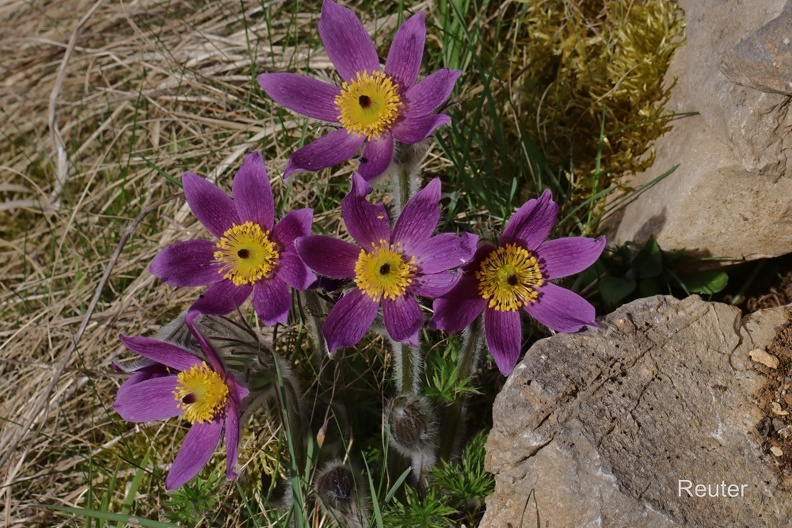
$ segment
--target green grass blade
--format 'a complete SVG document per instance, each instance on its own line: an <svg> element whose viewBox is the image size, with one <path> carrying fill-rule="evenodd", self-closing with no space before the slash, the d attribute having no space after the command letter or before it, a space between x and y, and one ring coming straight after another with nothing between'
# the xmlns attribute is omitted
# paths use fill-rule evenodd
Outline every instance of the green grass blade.
<svg viewBox="0 0 792 528"><path fill-rule="evenodd" d="M70 507L40 504L35 506L41 508L54 510L79 516L85 516L89 518L100 519L107 521L113 521L150 528L180 528L176 525L170 524L130 515L126 514L106 512L102 511Z"/></svg>

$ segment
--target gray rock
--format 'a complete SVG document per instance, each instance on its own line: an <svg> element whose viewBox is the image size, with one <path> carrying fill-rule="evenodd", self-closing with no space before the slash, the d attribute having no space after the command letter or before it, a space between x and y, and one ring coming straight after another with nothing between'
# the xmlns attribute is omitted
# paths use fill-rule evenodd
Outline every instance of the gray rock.
<svg viewBox="0 0 792 528"><path fill-rule="evenodd" d="M703 255L718 257L728 261L741 261L783 255L792 248L792 154L792 114L789 110L791 97L772 88L785 81L776 77L788 69L792 50L785 47L783 33L790 33L789 19L792 8L783 9L787 0L680 0L686 22L686 43L676 52L665 78L677 81L667 105L668 110L677 113L697 111L701 114L675 121L671 131L656 141L655 148L657 155L652 168L637 176L629 183L635 188L650 181L678 164L676 171L625 207L618 224L609 240L616 245L631 240L642 242L652 234L665 250L685 249ZM753 64L750 53L760 47L767 55L761 64ZM720 70L722 62L731 79Z"/></svg>
<svg viewBox="0 0 792 528"><path fill-rule="evenodd" d="M673 526L712 527L788 527L792 509L788 487L792 479L783 475L769 455L763 454L757 426L764 417L755 396L765 382L764 366L751 360L749 351L770 346L779 328L790 322L792 307L762 311L742 319L739 309L723 304L705 302L695 296L682 301L669 297L658 296L629 303L603 319L597 329L575 334L561 334L535 343L511 375L493 408L494 425L487 442L487 469L496 475L495 493L489 497L482 527L662 527ZM695 497L696 485L714 485L721 497ZM690 480L692 497L680 488L680 481Z"/></svg>
<svg viewBox="0 0 792 528"><path fill-rule="evenodd" d="M721 71L733 82L765 92L773 92L785 95L792 95L792 3L788 3L780 15L741 42L726 55L721 65Z"/></svg>

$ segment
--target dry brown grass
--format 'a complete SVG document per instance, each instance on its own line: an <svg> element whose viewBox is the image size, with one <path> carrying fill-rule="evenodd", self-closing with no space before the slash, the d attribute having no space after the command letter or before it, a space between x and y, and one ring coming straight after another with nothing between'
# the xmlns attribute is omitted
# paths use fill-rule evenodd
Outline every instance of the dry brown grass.
<svg viewBox="0 0 792 528"><path fill-rule="evenodd" d="M313 205L331 184L328 178L298 178L286 185L279 180L289 151L302 134L303 121L271 105L253 80L256 72L293 68L332 72L329 60L318 45L315 27L317 2L302 5L303 12L294 14L291 2L199 2L142 0L133 2L7 1L0 5L0 103L2 134L0 153L0 413L0 526L49 526L78 523L34 507L37 503L84 507L89 489L102 486L120 461L119 475L128 478L135 472L112 449L140 431L122 423L111 407L120 379L110 369L111 360L127 356L117 339L118 333L151 334L158 325L191 302L197 292L190 289L176 290L159 282L145 269L159 248L174 241L204 235L178 193L180 189L162 175L177 178L186 170L209 176L225 187L247 151L263 149L277 197L285 209ZM394 17L370 22L380 28L395 25ZM330 230L336 226L334 217L320 216ZM150 426L145 434L154 436L161 424ZM119 482L116 500L124 496L123 482ZM106 465L109 471L87 472Z"/></svg>

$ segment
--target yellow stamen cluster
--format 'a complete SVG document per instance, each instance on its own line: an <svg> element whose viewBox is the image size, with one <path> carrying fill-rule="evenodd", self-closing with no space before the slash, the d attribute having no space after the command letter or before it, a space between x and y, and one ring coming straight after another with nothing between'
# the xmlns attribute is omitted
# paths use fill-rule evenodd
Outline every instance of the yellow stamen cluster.
<svg viewBox="0 0 792 528"><path fill-rule="evenodd" d="M376 71L370 74L366 71L356 73L356 80L351 83L343 83L341 93L335 99L335 104L340 113L338 119L342 126L349 132L360 136L364 136L369 140L378 139L382 133L388 131L398 116L401 103L401 99L397 91L397 87L391 78L381 71Z"/></svg>
<svg viewBox="0 0 792 528"><path fill-rule="evenodd" d="M244 224L236 225L227 230L216 245L218 250L214 254L214 258L223 265L219 271L225 279L229 279L237 286L254 283L262 278L267 278L280 256L275 245L269 238L270 232L262 230L261 226L252 222L245 222Z"/></svg>
<svg viewBox="0 0 792 528"><path fill-rule="evenodd" d="M474 273L479 282L479 293L482 298L489 300L488 306L498 311L515 311L522 307L534 302L538 297L537 289L545 282L537 259L527 250L515 244L507 244L496 249L483 261L479 270Z"/></svg>
<svg viewBox="0 0 792 528"><path fill-rule="evenodd" d="M219 374L212 369L203 361L201 364L195 365L188 370L179 373L177 377L177 386L173 393L179 408L184 409L184 418L192 424L208 422L224 409L229 390L226 384Z"/></svg>
<svg viewBox="0 0 792 528"><path fill-rule="evenodd" d="M360 253L355 268L355 281L360 290L378 303L382 298L393 300L405 294L414 277L416 270L414 263L415 257L406 260L400 245L392 246L385 240L380 240L379 246L372 242L373 249L368 253L364 248Z"/></svg>

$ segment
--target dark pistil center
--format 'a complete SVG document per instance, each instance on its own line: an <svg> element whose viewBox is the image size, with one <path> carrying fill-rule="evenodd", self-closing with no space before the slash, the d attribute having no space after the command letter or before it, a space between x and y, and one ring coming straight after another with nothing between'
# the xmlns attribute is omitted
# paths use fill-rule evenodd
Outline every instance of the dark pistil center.
<svg viewBox="0 0 792 528"><path fill-rule="evenodd" d="M366 109L371 105L371 100L368 96L364 95L360 95L359 98L359 104L361 108Z"/></svg>
<svg viewBox="0 0 792 528"><path fill-rule="evenodd" d="M382 275L386 275L389 273L390 269L390 264L386 263L380 266L379 273Z"/></svg>
<svg viewBox="0 0 792 528"><path fill-rule="evenodd" d="M194 394L191 393L186 395L182 398L182 402L185 404L191 404L195 402L196 398Z"/></svg>
<svg viewBox="0 0 792 528"><path fill-rule="evenodd" d="M511 286L516 286L518 283L518 278L515 276L517 275L510 275L507 279L507 283Z"/></svg>
<svg viewBox="0 0 792 528"><path fill-rule="evenodd" d="M250 253L248 249L238 249L237 256L238 254L239 258L246 259L250 256Z"/></svg>

